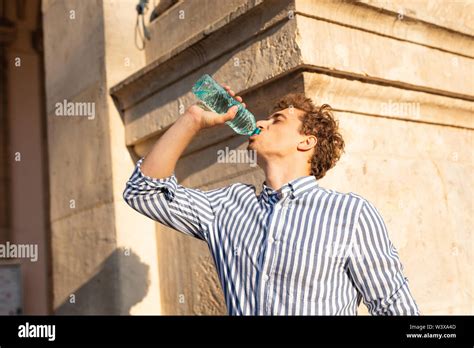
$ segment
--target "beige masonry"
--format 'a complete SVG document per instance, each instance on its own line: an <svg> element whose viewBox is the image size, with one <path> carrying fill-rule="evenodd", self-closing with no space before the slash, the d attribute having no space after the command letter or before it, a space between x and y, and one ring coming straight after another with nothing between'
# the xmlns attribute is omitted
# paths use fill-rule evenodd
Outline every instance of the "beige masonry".
<svg viewBox="0 0 474 348"><path fill-rule="evenodd" d="M51 249L53 307L56 314L226 314L225 304L209 250L204 243L160 225L131 210L122 199L123 188L137 161L194 100L190 87L202 74L208 73L243 96L250 110L259 118L265 118L274 101L289 92L304 92L318 104L327 103L333 107L346 143L346 151L337 165L320 182L321 186L341 191L358 193L373 202L383 215L390 235L399 252L415 298L423 314L474 314L472 266L473 260L473 141L474 81L473 4L468 2L429 2L429 7L406 1L223 0L180 1L148 25L151 37L142 52L135 47L135 2L112 0L68 1L50 0L42 2L44 39L50 195ZM175 171L181 184L206 190L238 182L255 184L259 191L264 178L262 170L247 163L218 163L218 150L246 148L246 137L236 135L228 126L202 131L184 152ZM65 101L76 103L94 103L95 118L55 116L55 104ZM362 304L360 314L368 313Z"/></svg>
<svg viewBox="0 0 474 348"><path fill-rule="evenodd" d="M125 121L125 140L137 158L144 155L160 135L194 99L190 91L193 82L203 73L210 73L218 80L231 86L243 96L249 107L259 118L263 118L275 99L294 90L304 92L319 104L328 103L334 108L347 144L346 152L339 163L319 182L323 186L345 192L356 192L373 202L384 216L391 238L398 249L413 293L423 314L473 314L473 284L469 269L473 259L472 236L473 138L473 81L468 76L473 74L472 4L457 2L445 4L431 1L428 7L405 1L370 1L358 2L297 0L293 1L233 1L234 8L219 2L207 16L207 27L202 22L178 21L175 16L181 11L203 11L186 2L171 9L150 26L152 34L162 37L172 23L180 23L179 29L170 33L171 40L154 40L146 49L147 66L115 86L111 90ZM225 307L208 250L204 244L157 224L158 236L158 259L164 312L202 314L225 313ZM207 190L239 181L261 186L263 172L246 164L217 163L217 151L224 148L241 149L246 147L245 138L234 134L227 127L202 132L186 150L176 170L180 184ZM411 103L414 108L397 113L404 103ZM367 313L362 304L360 313Z"/></svg>
<svg viewBox="0 0 474 348"><path fill-rule="evenodd" d="M124 141L124 125L108 91L109 87L145 65L144 53L136 49L134 43L135 13L129 3L122 1L56 1L42 2L44 34L50 179L51 213L51 238L53 281L53 309L56 314L150 314L161 313L161 307L154 222L142 218L127 207L122 198L123 186L134 168ZM95 103L95 118L55 116L55 103L64 101ZM74 10L74 19L70 18Z"/></svg>

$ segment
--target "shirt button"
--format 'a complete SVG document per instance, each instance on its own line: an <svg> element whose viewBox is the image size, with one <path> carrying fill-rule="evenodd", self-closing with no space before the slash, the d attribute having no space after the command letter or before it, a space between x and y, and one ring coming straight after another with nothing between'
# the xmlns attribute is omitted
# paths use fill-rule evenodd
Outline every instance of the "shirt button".
<svg viewBox="0 0 474 348"><path fill-rule="evenodd" d="M268 282L269 276L265 274L263 277L263 279L266 283L267 280Z"/></svg>
<svg viewBox="0 0 474 348"><path fill-rule="evenodd" d="M270 244L271 243L275 242L274 241L274 240L271 236L269 239Z"/></svg>

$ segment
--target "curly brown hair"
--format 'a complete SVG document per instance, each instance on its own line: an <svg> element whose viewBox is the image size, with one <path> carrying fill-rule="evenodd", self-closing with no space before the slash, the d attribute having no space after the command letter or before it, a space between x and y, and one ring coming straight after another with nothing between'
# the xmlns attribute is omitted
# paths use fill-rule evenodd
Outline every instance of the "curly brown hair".
<svg viewBox="0 0 474 348"><path fill-rule="evenodd" d="M300 132L306 135L314 135L317 139L317 143L310 161L311 165L311 174L318 179L323 178L328 170L335 166L336 163L344 151L345 144L342 136L339 132L339 127L338 122L334 118L331 107L327 104L318 107L314 105L311 99L300 93L290 93L278 100L272 109L272 113L281 110L292 107L304 111L305 113L301 120L302 124Z"/></svg>

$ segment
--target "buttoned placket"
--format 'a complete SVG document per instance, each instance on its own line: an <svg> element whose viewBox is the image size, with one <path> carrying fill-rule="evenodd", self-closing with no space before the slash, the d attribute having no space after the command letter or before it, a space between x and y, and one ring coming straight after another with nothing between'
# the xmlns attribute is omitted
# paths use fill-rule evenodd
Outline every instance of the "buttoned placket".
<svg viewBox="0 0 474 348"><path fill-rule="evenodd" d="M266 239L264 243L265 250L262 265L262 275L259 290L258 297L260 300L261 296L260 291L263 291L263 303L260 305L259 312L269 316L271 310L270 306L271 304L272 286L274 279L270 276L274 270L276 257L278 250L272 253L273 248L278 248L280 245L281 236L286 216L286 211L291 204L291 199L292 193L287 187L287 190L275 193L268 196L270 205L269 220L266 229ZM276 200L277 196L281 199Z"/></svg>

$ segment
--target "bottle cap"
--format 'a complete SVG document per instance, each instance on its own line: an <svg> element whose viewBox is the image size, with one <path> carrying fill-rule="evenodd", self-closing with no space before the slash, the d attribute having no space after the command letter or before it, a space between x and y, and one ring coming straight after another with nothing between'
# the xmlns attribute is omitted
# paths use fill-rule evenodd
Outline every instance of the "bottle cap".
<svg viewBox="0 0 474 348"><path fill-rule="evenodd" d="M260 128L255 128L253 132L252 132L250 136L254 135L255 134L260 134L261 131Z"/></svg>

